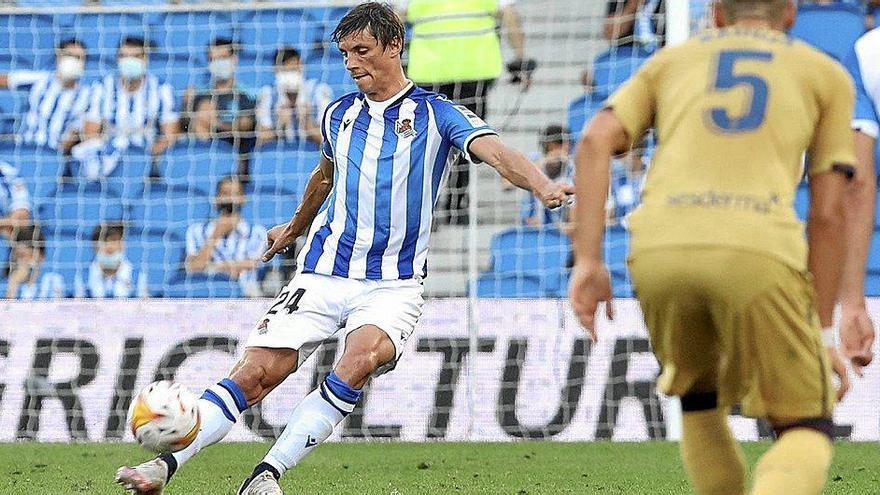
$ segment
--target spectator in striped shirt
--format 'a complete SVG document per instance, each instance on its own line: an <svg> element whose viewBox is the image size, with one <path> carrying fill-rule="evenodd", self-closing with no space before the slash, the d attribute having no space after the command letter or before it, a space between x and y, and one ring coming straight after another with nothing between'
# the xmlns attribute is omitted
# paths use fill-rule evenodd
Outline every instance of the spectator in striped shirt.
<svg viewBox="0 0 880 495"><path fill-rule="evenodd" d="M6 270L8 276L5 297L11 299L21 299L26 300L60 298L65 296L64 280L60 274L53 272L45 272L41 270L45 259L45 242L42 234L38 227L32 225L15 230L12 243L9 263Z"/></svg>
<svg viewBox="0 0 880 495"><path fill-rule="evenodd" d="M250 224L242 218L240 211L246 200L243 184L235 176L226 176L219 182L214 202L220 215L212 221L195 223L189 226L186 233L186 257L185 268L188 273L222 273L239 282L245 295L252 296L261 296L256 270L265 244L267 232L264 226Z"/></svg>
<svg viewBox="0 0 880 495"><path fill-rule="evenodd" d="M275 84L262 87L257 102L256 116L258 125L258 138L261 143L280 139L288 142L311 141L316 147L322 143L322 136L319 123L325 110L333 99L332 91L328 85L312 79L304 79L303 68L300 52L290 46L278 49L275 59Z"/></svg>
<svg viewBox="0 0 880 495"><path fill-rule="evenodd" d="M31 202L29 192L23 180L17 176L17 169L8 163L0 160L0 235L11 237L15 228L26 226L31 216Z"/></svg>
<svg viewBox="0 0 880 495"><path fill-rule="evenodd" d="M74 295L78 298L126 298L135 296L148 297L145 273L137 273L134 267L125 254L125 229L124 225L116 223L98 225L94 230L92 238L95 256L84 279L78 276L75 282Z"/></svg>
<svg viewBox="0 0 880 495"><path fill-rule="evenodd" d="M121 42L117 55L118 73L108 75L96 85L85 121L84 134L93 141L90 148L100 150L100 154L113 156L131 147L145 149L155 156L164 152L175 140L179 127L179 119L174 104L171 85L160 81L156 76L147 73L147 43L143 38L126 37ZM103 165L102 176L112 171L112 166Z"/></svg>
<svg viewBox="0 0 880 495"><path fill-rule="evenodd" d="M19 70L0 75L0 88L14 90L29 89L27 110L22 121L18 124L17 139L21 143L48 147L66 152L78 141L84 115L90 102L90 87L79 82L84 70L86 51L85 45L76 39L68 39L59 43L56 49L56 67L54 71L41 71Z"/></svg>

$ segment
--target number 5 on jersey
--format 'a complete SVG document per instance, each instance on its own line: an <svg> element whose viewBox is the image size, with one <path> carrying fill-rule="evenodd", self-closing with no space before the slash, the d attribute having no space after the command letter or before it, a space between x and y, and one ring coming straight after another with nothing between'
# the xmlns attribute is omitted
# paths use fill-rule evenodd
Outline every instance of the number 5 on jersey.
<svg viewBox="0 0 880 495"><path fill-rule="evenodd" d="M717 71L712 89L716 92L727 92L741 87L750 90L750 101L747 106L747 112L741 116L731 116L729 109L720 107L710 108L707 116L715 128L726 133L738 133L751 131L756 129L762 125L765 119L768 102L769 88L766 79L754 73L738 72L736 66L739 61L771 62L774 54L765 51L732 50L720 52L718 60Z"/></svg>

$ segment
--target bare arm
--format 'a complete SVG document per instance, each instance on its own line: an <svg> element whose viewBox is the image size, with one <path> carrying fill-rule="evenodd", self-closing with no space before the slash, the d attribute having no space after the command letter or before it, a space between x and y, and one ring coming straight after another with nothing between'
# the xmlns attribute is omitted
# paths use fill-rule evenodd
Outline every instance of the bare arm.
<svg viewBox="0 0 880 495"><path fill-rule="evenodd" d="M817 298L817 310L822 327L830 327L833 322L833 310L838 298L846 246L843 237L845 230L845 221L843 209L843 194L845 187L845 177L840 173L828 172L813 176L810 180L810 207L807 228L809 246L808 267L812 275Z"/></svg>
<svg viewBox="0 0 880 495"><path fill-rule="evenodd" d="M195 255L186 256L185 264L185 270L190 273L201 273L207 271L210 262L220 237L213 234L207 238L204 244Z"/></svg>
<svg viewBox="0 0 880 495"><path fill-rule="evenodd" d="M506 34L508 42L515 53L516 58L520 60L524 58L525 37L523 32L521 19L516 9L512 6L507 6L499 11L501 24Z"/></svg>
<svg viewBox="0 0 880 495"><path fill-rule="evenodd" d="M15 210L14 210L6 217L0 217L0 232L7 235L11 232L13 228L25 226L29 223L30 215L30 211L25 208L20 208Z"/></svg>
<svg viewBox="0 0 880 495"><path fill-rule="evenodd" d="M85 139L99 138L101 134L101 123L97 121L85 120L83 128L83 132Z"/></svg>
<svg viewBox="0 0 880 495"><path fill-rule="evenodd" d="M175 121L166 123L161 125L161 134L158 136L151 149L151 154L155 156L161 154L169 148L176 141L180 128L179 121Z"/></svg>
<svg viewBox="0 0 880 495"><path fill-rule="evenodd" d="M855 175L845 189L844 201L845 231L844 238L848 240L843 271L840 296L842 305L864 307L864 283L865 269L873 231L876 192L875 157L874 158L876 139L856 130L855 135L857 162Z"/></svg>
<svg viewBox="0 0 880 495"><path fill-rule="evenodd" d="M267 237L269 246L261 259L265 262L271 260L277 253L286 251L289 247L295 243L296 239L305 233L314 220L321 206L328 197L333 185L334 163L322 155L319 164L313 172L306 187L303 198L293 217L288 223L277 226L270 230Z"/></svg>
<svg viewBox="0 0 880 495"><path fill-rule="evenodd" d="M310 110L304 110L300 109L298 112L298 116L300 128L304 131L308 139L316 144L321 145L323 138L321 129L317 122L312 118Z"/></svg>
<svg viewBox="0 0 880 495"><path fill-rule="evenodd" d="M0 73L0 89L6 89L10 86L8 80L9 78L7 73Z"/></svg>

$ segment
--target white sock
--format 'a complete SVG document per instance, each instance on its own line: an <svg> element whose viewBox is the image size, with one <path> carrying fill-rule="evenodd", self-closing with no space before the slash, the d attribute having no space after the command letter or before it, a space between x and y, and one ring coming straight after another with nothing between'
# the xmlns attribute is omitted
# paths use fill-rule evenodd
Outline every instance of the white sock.
<svg viewBox="0 0 880 495"><path fill-rule="evenodd" d="M361 390L353 388L338 378L335 373L331 373L323 383L299 403L292 413L288 424L279 438L262 461L276 469L280 475L297 464L317 446L331 435L335 426L343 420L355 407L362 394Z"/></svg>
<svg viewBox="0 0 880 495"><path fill-rule="evenodd" d="M199 406L201 427L195 439L188 447L172 454L159 456L169 464L169 479L179 467L196 455L200 450L216 443L223 439L230 431L241 415L248 407L244 394L235 382L227 378L208 388L199 400Z"/></svg>

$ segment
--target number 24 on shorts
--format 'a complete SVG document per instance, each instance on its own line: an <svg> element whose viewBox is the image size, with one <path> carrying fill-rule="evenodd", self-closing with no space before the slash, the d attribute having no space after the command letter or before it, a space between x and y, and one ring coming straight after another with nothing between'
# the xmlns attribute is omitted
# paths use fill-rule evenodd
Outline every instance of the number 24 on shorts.
<svg viewBox="0 0 880 495"><path fill-rule="evenodd" d="M284 287L276 298L272 306L267 312L267 314L272 315L276 314L281 309L287 310L287 314L290 314L298 309L298 305L306 290L302 288L290 291Z"/></svg>

